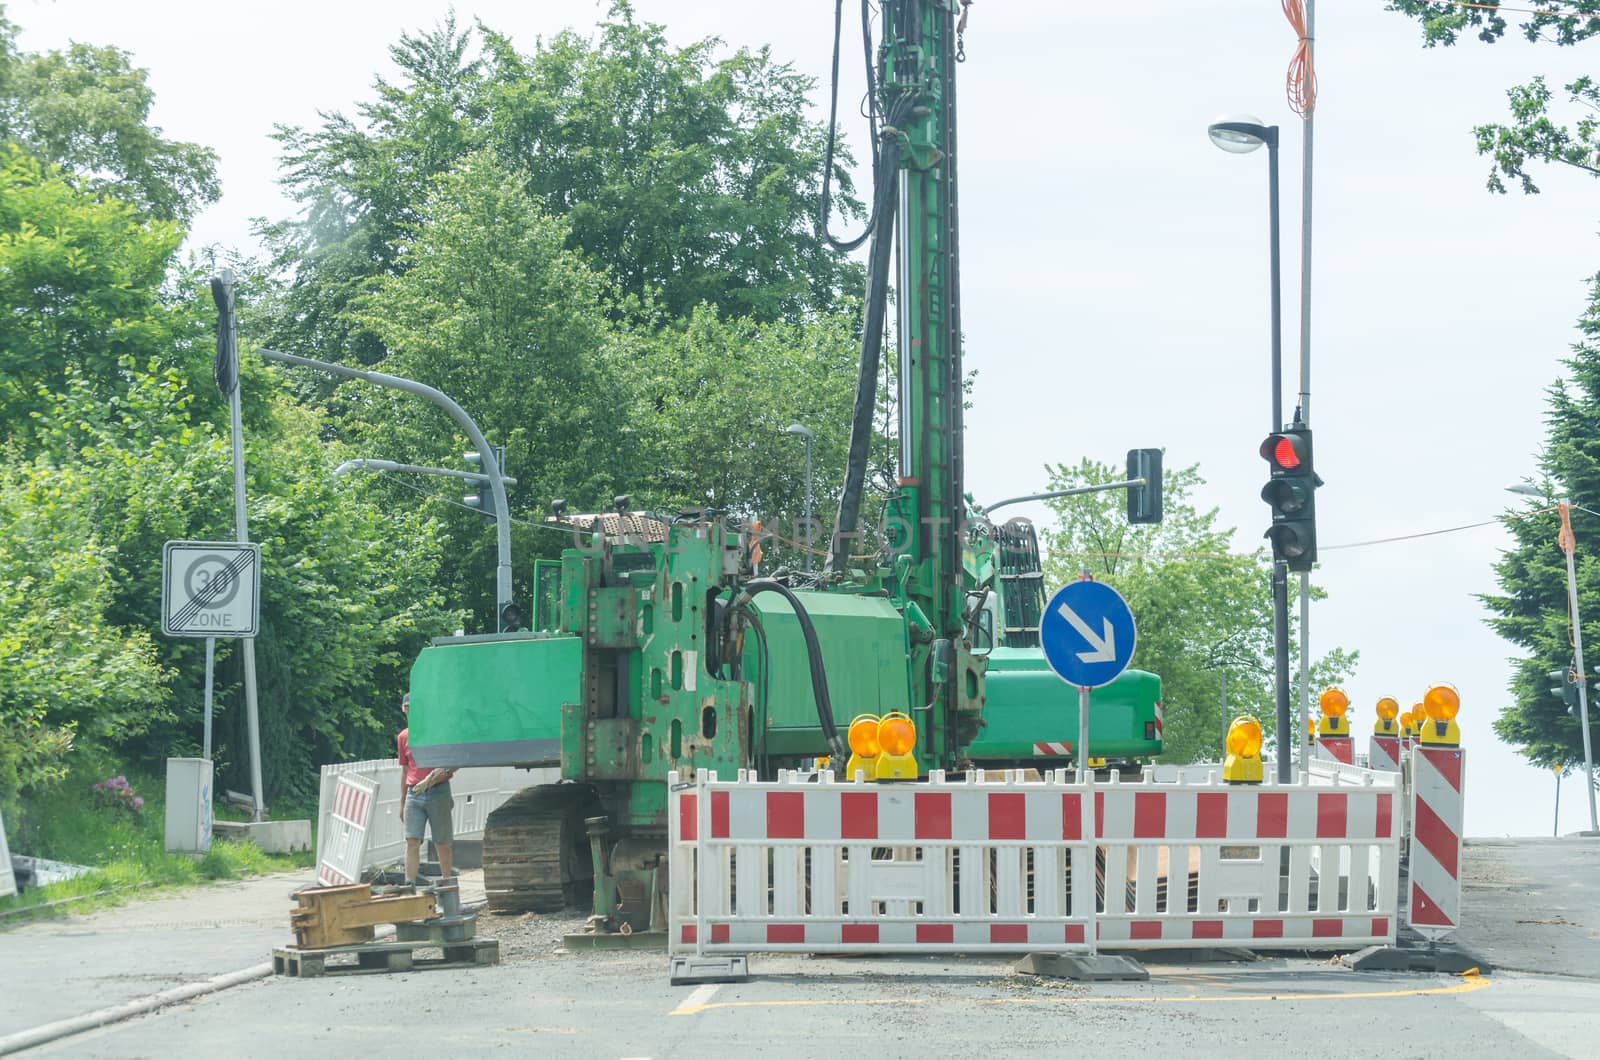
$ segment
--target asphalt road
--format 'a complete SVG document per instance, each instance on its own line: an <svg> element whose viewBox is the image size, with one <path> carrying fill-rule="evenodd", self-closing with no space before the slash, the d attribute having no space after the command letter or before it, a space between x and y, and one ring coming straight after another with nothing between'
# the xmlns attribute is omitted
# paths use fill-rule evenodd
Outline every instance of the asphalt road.
<svg viewBox="0 0 1600 1060"><path fill-rule="evenodd" d="M664 954L567 952L559 941L582 917L483 918L479 934L502 939L501 966L395 974L261 980L38 1048L25 1055L104 1058L210 1055L253 1057L401 1054L409 1056L692 1057L739 1055L926 1057L976 1048L1052 1055L1159 1050L1168 1055L1235 1056L1247 1049L1280 1056L1591 1056L1600 1020L1600 950L1590 924L1600 924L1600 889L1592 886L1600 842L1568 841L1468 844L1465 941L1502 970L1489 977L1353 972L1324 957L1204 964L1150 964L1150 982L1084 985L1020 975L1007 959L754 957L751 983L672 988ZM298 880L278 878L205 890L0 935L0 1035L172 985L183 972L197 977L260 962L286 934L287 895Z"/></svg>

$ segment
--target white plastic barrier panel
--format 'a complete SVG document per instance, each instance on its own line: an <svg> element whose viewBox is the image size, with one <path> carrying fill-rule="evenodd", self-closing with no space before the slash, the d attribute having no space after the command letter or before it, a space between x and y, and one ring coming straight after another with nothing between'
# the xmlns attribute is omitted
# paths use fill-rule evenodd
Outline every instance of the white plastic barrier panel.
<svg viewBox="0 0 1600 1060"><path fill-rule="evenodd" d="M923 784L840 783L830 775L783 774L777 782L723 781L703 774L690 784L670 779L670 945L674 952L1008 952L1170 948L1217 941L1254 948L1349 949L1395 940L1399 833L1396 777L1338 763L1321 763L1305 781L1291 785L1226 785L1187 769L1163 784L1152 769L1142 782L1098 784L1063 770L1044 779L946 783L937 771Z"/></svg>
<svg viewBox="0 0 1600 1060"><path fill-rule="evenodd" d="M1460 866L1463 842L1464 800L1464 752L1461 748L1416 744L1411 759L1413 774L1410 858L1409 862L1411 890L1408 908L1408 924L1421 935L1436 940L1452 933L1459 926L1461 902Z"/></svg>
<svg viewBox="0 0 1600 1060"><path fill-rule="evenodd" d="M15 895L17 891L5 832L3 818L0 818L0 897Z"/></svg>
<svg viewBox="0 0 1600 1060"><path fill-rule="evenodd" d="M351 773L338 776L335 786L327 839L319 856L317 882L324 886L352 884L360 881L367 833L373 816L377 783L359 774Z"/></svg>
<svg viewBox="0 0 1600 1060"><path fill-rule="evenodd" d="M318 864L325 848L325 837L331 834L334 791L340 775L358 774L376 783L375 806L360 867L363 871L399 864L404 856L403 788L402 771L396 758L333 764L322 766L319 805ZM470 841L480 839L489 814L523 787L558 781L559 769L522 770L512 767L474 767L461 769L450 782L453 800L452 821L456 841Z"/></svg>

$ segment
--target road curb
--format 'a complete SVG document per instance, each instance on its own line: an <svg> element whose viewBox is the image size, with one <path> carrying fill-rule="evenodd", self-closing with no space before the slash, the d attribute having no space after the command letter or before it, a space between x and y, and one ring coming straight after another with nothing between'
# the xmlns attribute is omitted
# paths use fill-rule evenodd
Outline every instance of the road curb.
<svg viewBox="0 0 1600 1060"><path fill-rule="evenodd" d="M78 1016L53 1022L0 1038L0 1056L8 1055L159 1009L163 1007L259 979L270 977L274 971L270 961L243 969L185 985Z"/></svg>

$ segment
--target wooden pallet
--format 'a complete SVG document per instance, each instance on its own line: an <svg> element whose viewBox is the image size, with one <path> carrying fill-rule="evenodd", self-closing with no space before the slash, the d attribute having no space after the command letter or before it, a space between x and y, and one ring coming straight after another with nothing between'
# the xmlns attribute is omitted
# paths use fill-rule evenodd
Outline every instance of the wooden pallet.
<svg viewBox="0 0 1600 1060"><path fill-rule="evenodd" d="M459 943L401 942L371 943L315 949L275 947L272 954L275 974L307 978L331 975L384 973L425 969L468 967L499 964L498 941L493 939L470 939ZM418 958L418 950L442 950L442 957Z"/></svg>

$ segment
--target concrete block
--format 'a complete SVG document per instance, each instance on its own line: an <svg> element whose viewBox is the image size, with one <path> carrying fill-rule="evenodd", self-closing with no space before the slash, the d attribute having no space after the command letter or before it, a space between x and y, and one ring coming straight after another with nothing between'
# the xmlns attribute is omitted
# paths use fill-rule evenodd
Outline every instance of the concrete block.
<svg viewBox="0 0 1600 1060"><path fill-rule="evenodd" d="M709 983L743 983L749 980L747 959L744 955L726 956L697 956L690 955L671 957L671 985L693 985Z"/></svg>
<svg viewBox="0 0 1600 1060"><path fill-rule="evenodd" d="M1356 971L1408 971L1458 974L1475 969L1481 974L1488 974L1493 970L1487 963L1465 951L1453 946L1443 945L1424 948L1373 946L1339 957L1340 962Z"/></svg>
<svg viewBox="0 0 1600 1060"><path fill-rule="evenodd" d="M1019 973L1089 982L1114 981L1146 981L1149 977L1147 970L1137 961L1129 957L1118 955L1106 955L1031 953L1014 967Z"/></svg>
<svg viewBox="0 0 1600 1060"><path fill-rule="evenodd" d="M310 820L293 820L254 822L213 822L213 834L225 838L254 843L264 852L272 854L284 854L299 851L310 851L312 842L312 832Z"/></svg>

